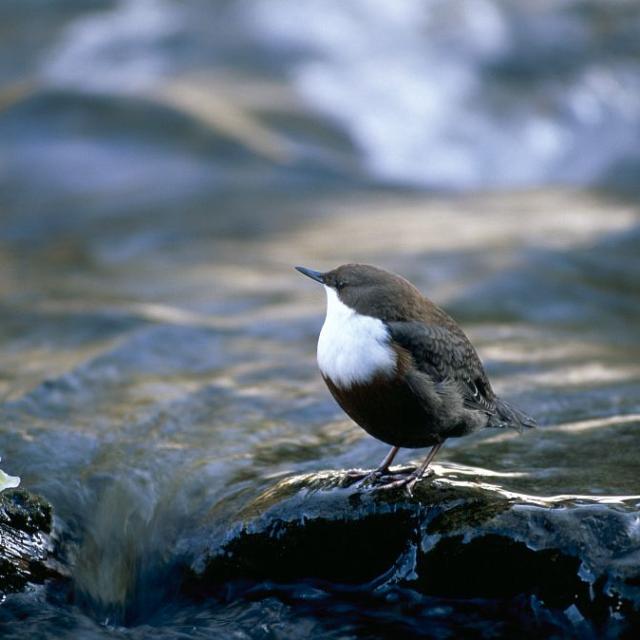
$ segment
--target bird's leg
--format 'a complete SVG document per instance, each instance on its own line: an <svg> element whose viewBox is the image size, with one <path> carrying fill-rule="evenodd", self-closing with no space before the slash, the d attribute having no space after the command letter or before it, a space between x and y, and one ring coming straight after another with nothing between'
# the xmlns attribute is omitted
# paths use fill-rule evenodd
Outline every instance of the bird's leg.
<svg viewBox="0 0 640 640"><path fill-rule="evenodd" d="M388 489L405 486L409 494L412 495L412 492L415 485L422 477L437 454L443 443L441 442L434 445L419 468L413 473L408 476L388 483L380 486L380 488Z"/></svg>
<svg viewBox="0 0 640 640"><path fill-rule="evenodd" d="M390 466L395 458L400 448L397 446L393 446L377 468L374 470L373 474L377 474L382 475L388 471Z"/></svg>
<svg viewBox="0 0 640 640"><path fill-rule="evenodd" d="M385 474L388 470L395 457L398 452L400 447L394 446L391 449L376 469L370 472L355 470L350 470L348 473L349 477L361 478L363 483Z"/></svg>
<svg viewBox="0 0 640 640"><path fill-rule="evenodd" d="M365 483L376 480L387 473L391 464L401 447L393 446L377 468L365 475L360 482L364 484Z"/></svg>
<svg viewBox="0 0 640 640"><path fill-rule="evenodd" d="M427 470L429 466L435 457L442 446L444 442L440 442L433 446L420 467L413 478L407 483L406 487L409 494L412 495L412 492L415 485L423 476Z"/></svg>

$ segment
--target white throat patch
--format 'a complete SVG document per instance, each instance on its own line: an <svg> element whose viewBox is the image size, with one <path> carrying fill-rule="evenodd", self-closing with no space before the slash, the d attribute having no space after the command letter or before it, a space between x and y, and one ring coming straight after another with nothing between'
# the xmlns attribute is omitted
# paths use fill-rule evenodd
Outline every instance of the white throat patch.
<svg viewBox="0 0 640 640"><path fill-rule="evenodd" d="M336 292L331 288L325 286L327 297L327 311L325 321L320 334L317 349L317 360L321 372L340 388L347 388L355 384L368 382L376 375L393 375L396 367L396 355L389 343L389 336L386 328L381 320L368 316L361 315L341 302Z"/></svg>

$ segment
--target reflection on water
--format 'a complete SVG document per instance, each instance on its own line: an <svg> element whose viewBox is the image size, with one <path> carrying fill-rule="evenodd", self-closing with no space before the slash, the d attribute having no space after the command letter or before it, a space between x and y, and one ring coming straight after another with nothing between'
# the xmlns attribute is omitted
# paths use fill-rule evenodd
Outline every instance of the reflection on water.
<svg viewBox="0 0 640 640"><path fill-rule="evenodd" d="M544 505L570 499L611 504L634 511L640 501L636 456L640 405L636 306L624 301L633 292L618 290L613 307L601 304L601 295L614 296L601 280L611 260L599 246L614 247L618 259L636 254L634 209L592 197L547 192L545 205L583 210L584 226L568 227L543 250L522 248L533 233L544 235L543 210L531 229L525 220L501 239L520 196L488 197L497 206L489 211L483 198L461 202L386 195L375 210L370 209L371 194L351 192L347 198L321 200L326 215L248 239L206 233L207 218L187 219L183 237L157 255L153 250L128 255L115 264L102 258L105 241L97 231L75 241L75 252L56 252L56 237L26 263L7 243L8 280L3 293L8 306L2 344L4 368L3 451L7 470L53 501L66 534L76 545L74 579L76 614L49 603L57 624L87 625L76 616L132 625L159 624L168 635L179 633L182 617L190 615L212 633L226 619L242 627L242 620L269 615L271 594L253 603L195 610L174 596L180 580L171 571L185 554L202 544L200 524L207 522L210 531L281 477L325 469L372 467L385 449L344 418L324 389L314 362L315 339L321 323L324 301L284 261L303 262L322 268L350 258L368 260L403 271L456 312L478 346L498 390L538 417L544 427L533 433L491 432L448 443L437 470L455 482L489 484L507 496L526 495ZM478 229L478 243L464 243L454 234L447 250L442 215L447 210L452 224L459 216L468 230ZM280 612L294 635L318 620L293 603ZM565 314L528 307L534 292L536 300L564 298ZM555 279L554 260L571 260L575 266L564 282ZM516 272L522 287L502 296L504 278ZM78 252L89 257L78 279L65 276L75 269ZM399 215L410 228L388 247ZM591 231L588 217L593 209L608 212ZM466 611L464 624L474 625L478 612ZM342 225L349 226L353 251L348 250ZM114 226L110 242L129 228ZM590 255L589 269L581 268L583 255ZM409 461L415 454L407 450L400 460Z"/></svg>
<svg viewBox="0 0 640 640"><path fill-rule="evenodd" d="M626 5L551 2L534 15L527 3L481 2L225 3L183 2L97 2L49 7L36 17L23 5L0 9L4 24L23 36L0 43L0 266L0 445L3 469L52 501L75 564L70 594L15 594L0 609L3 637L34 635L98 637L274 637L418 634L427 627L436 635L474 633L493 618L516 630L523 618L575 631L578 613L552 614L539 603L451 602L390 587L383 593L348 593L334 585L256 586L250 597L212 602L184 601L174 570L203 535L283 477L320 470L373 466L385 448L361 432L335 407L316 371L314 355L325 300L290 268L296 263L324 269L351 260L371 262L403 273L456 316L476 343L499 392L538 418L544 427L533 433L490 432L446 444L437 470L460 482L482 482L548 502L571 495L636 512L638 499L640 217L635 199L559 188L447 197L383 186L382 181L456 187L602 181L616 162L615 183L632 174L639 122L636 91L637 41ZM550 26L570 53L556 75L533 55L548 44ZM21 62L7 66L8 51Z"/></svg>

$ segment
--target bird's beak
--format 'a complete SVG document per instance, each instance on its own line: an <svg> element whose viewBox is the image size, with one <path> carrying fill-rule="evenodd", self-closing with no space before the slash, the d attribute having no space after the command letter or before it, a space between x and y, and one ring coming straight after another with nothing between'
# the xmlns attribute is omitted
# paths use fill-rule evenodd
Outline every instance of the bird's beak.
<svg viewBox="0 0 640 640"><path fill-rule="evenodd" d="M296 266L295 269L301 273L318 282L324 284L324 274L320 272L300 266Z"/></svg>

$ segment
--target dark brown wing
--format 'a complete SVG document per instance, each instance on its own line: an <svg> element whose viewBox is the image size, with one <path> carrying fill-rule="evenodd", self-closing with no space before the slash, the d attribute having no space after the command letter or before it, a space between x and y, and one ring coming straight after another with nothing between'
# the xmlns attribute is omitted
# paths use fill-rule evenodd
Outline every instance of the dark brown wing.
<svg viewBox="0 0 640 640"><path fill-rule="evenodd" d="M390 322L386 323L393 341L411 354L415 368L430 377L436 385L455 382L459 389L467 408L492 413L496 410L496 398L477 353L463 332L456 326L429 325L418 321Z"/></svg>

